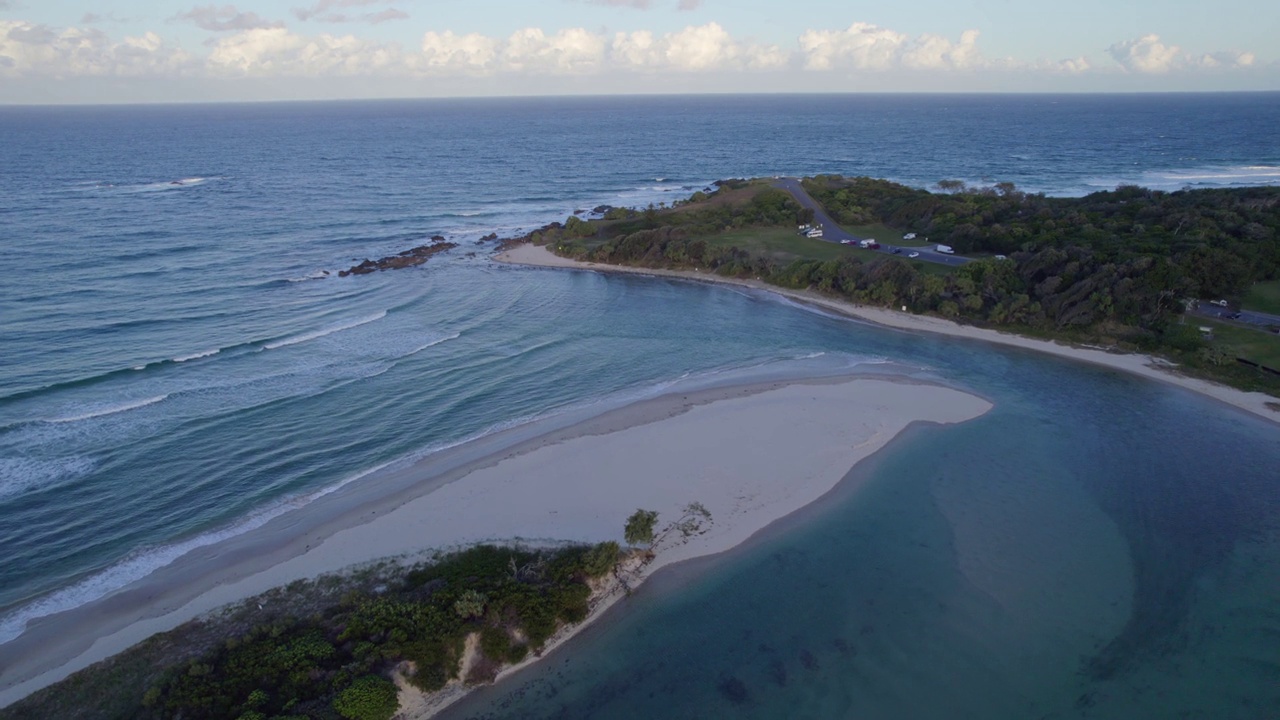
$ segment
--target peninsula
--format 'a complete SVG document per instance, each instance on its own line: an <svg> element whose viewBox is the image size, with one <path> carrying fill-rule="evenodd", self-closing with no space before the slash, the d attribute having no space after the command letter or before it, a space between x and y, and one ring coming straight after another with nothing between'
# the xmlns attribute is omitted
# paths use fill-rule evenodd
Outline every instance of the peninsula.
<svg viewBox="0 0 1280 720"><path fill-rule="evenodd" d="M937 194L873 179L820 176L802 179L724 180L669 207L615 208L589 221L575 216L506 242L499 260L752 285L886 325L972 337L1068 355L1183 385L1274 420L1280 417L1280 305L1273 296L1280 295L1280 188L1194 190L1166 193L1128 186L1075 199L1023 194L1007 183L981 189L943 181Z"/></svg>

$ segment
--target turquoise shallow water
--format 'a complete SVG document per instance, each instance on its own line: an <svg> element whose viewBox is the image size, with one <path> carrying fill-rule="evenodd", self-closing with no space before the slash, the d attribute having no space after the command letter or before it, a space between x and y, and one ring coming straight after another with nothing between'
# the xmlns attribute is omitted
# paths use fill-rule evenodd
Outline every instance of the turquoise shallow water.
<svg viewBox="0 0 1280 720"><path fill-rule="evenodd" d="M188 551L255 526L338 484L536 416L653 393L684 377L699 382L777 366L823 373L891 361L907 372L973 389L997 401L997 410L976 424L916 433L878 460L865 493L707 569L679 593L653 589L606 631L613 640L573 651L580 668L548 704L523 705L521 713L646 716L648 692L669 699L669 714L771 713L816 702L809 716L901 715L901 708L952 707L1012 716L1032 706L1068 716L1183 707L1247 714L1276 700L1276 428L1169 388L1021 352L863 327L734 289L495 266L475 240L559 219L578 208L672 200L721 177L825 172L876 175L924 186L944 178L1003 181L1056 194L1079 194L1132 181L1166 188L1280 183L1280 94L1235 96L1021 97L631 98L118 108L0 108L0 216L8 268L0 304L0 643L19 634L27 621L104 596ZM322 274L421 244L438 232L463 244L418 269L339 279ZM719 618L710 642L682 640L674 615ZM660 666L628 632L641 632L688 663ZM740 705L732 691L735 676L752 690ZM751 563L795 569L762 575Z"/></svg>
<svg viewBox="0 0 1280 720"><path fill-rule="evenodd" d="M660 576L600 626L533 668L477 695L445 717L612 718L894 718L913 717L996 718L1269 717L1280 702L1280 554L1277 550L1280 451L1275 427L1222 409L1198 397L1103 371L1025 355L937 344L931 351L968 363L963 381L997 401L989 415L958 427L915 429L886 449L822 507L804 511L719 561L701 563Z"/></svg>

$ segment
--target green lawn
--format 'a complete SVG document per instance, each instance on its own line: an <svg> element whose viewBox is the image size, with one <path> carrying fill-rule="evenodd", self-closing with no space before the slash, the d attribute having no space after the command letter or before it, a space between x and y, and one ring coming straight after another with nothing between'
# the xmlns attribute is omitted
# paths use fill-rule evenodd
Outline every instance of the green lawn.
<svg viewBox="0 0 1280 720"><path fill-rule="evenodd" d="M1280 315L1280 280L1254 284L1242 304L1243 308L1255 311Z"/></svg>
<svg viewBox="0 0 1280 720"><path fill-rule="evenodd" d="M883 224L870 224L872 225L840 226L847 231L855 236L875 239L879 242L899 246L905 246L919 247L925 244L923 240L907 241L902 240L903 232Z"/></svg>
<svg viewBox="0 0 1280 720"><path fill-rule="evenodd" d="M1238 357L1242 357L1272 368L1280 369L1280 335L1259 329L1251 329L1214 321L1197 321L1214 328L1214 345Z"/></svg>
<svg viewBox="0 0 1280 720"><path fill-rule="evenodd" d="M721 246L735 246L753 254L765 254L781 262L803 259L829 260L847 256L855 257L865 262L891 257L882 252L800 236L788 228L752 228L727 232L704 238L710 244ZM953 271L950 266L910 260L904 254L897 257L910 263L921 273L944 275Z"/></svg>
<svg viewBox="0 0 1280 720"><path fill-rule="evenodd" d="M789 261L797 259L808 259L829 260L847 256L859 257L864 260L871 260L878 254L874 251L801 236L789 228L750 228L726 232L704 238L709 244L724 247L733 246L753 254L764 254L781 261Z"/></svg>

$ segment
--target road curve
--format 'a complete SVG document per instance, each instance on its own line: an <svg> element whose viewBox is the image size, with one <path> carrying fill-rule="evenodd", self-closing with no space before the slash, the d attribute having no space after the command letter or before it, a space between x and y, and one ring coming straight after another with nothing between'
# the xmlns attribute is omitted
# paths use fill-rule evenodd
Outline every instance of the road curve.
<svg viewBox="0 0 1280 720"><path fill-rule="evenodd" d="M858 237L842 229L829 215L821 205L804 190L799 179L792 177L784 177L775 179L771 186L786 190L803 207L814 211L815 222L822 225L824 235L822 240L837 243L848 240L856 243L866 238ZM972 262L970 258L940 253L924 247L900 247L883 243L877 252L906 258L907 253L918 252L919 256L911 259L951 266L959 266Z"/></svg>

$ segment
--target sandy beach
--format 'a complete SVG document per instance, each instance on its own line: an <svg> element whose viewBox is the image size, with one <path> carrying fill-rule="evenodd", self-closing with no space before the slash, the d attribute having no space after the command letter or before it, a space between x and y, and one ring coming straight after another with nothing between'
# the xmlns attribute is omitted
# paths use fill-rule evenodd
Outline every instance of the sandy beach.
<svg viewBox="0 0 1280 720"><path fill-rule="evenodd" d="M991 408L986 400L954 389L876 377L848 377L835 379L782 381L666 395L617 408L567 427L523 426L433 455L407 469L370 477L322 497L255 530L192 553L104 600L33 622L22 636L0 647L0 707L159 632L233 602L291 582L390 557L416 557L433 550L492 540L589 541L620 539L625 518L638 507L659 511L659 527L676 519L690 502L701 502L713 516L704 534L661 544L655 559L636 574L635 582L669 564L730 549L778 519L824 496L861 460L876 452L913 422L954 423L977 417Z"/></svg>
<svg viewBox="0 0 1280 720"><path fill-rule="evenodd" d="M638 268L577 261L557 256L544 246L522 243L496 255L497 261L532 266L624 273L736 285L773 293L850 317L897 329L920 331L979 340L1041 352L1107 367L1179 386L1249 412L1271 421L1280 423L1280 411L1267 404L1277 405L1276 398L1257 392L1246 392L1205 380L1180 374L1165 360L1142 354L1109 352L1105 350L1071 346L957 323L945 319L861 305L835 299L814 292L785 289L756 280L723 277L707 272Z"/></svg>

